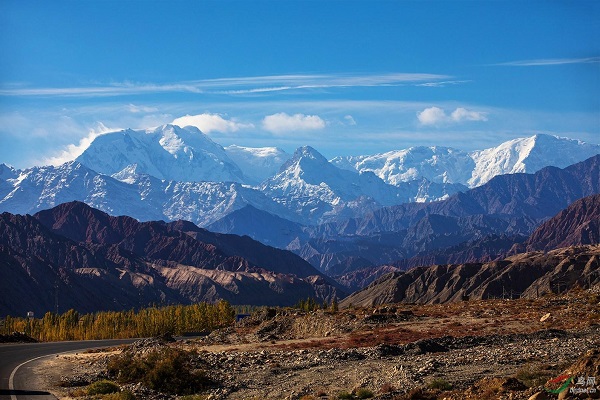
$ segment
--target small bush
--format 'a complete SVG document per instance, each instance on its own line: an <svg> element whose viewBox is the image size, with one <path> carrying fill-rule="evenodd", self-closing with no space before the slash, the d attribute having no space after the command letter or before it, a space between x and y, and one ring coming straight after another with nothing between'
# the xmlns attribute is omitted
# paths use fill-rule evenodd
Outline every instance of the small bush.
<svg viewBox="0 0 600 400"><path fill-rule="evenodd" d="M102 397L102 400L136 400L136 398L133 394L132 392L126 390L116 393L109 394L107 395Z"/></svg>
<svg viewBox="0 0 600 400"><path fill-rule="evenodd" d="M71 397L83 397L88 395L87 390L86 390L83 388L77 388L79 389L72 390L68 392L68 395Z"/></svg>
<svg viewBox="0 0 600 400"><path fill-rule="evenodd" d="M196 352L186 352L180 349L167 347L160 349L153 350L143 355L133 355L129 353L124 353L109 360L108 371L110 375L115 377L120 383L127 383L140 382L151 389L166 393L179 394L193 394L212 385L212 381L200 370L195 369L192 360Z"/></svg>
<svg viewBox="0 0 600 400"><path fill-rule="evenodd" d="M360 388L356 390L356 397L358 397L360 399L365 399L372 398L374 395L372 391L368 389L364 388Z"/></svg>
<svg viewBox="0 0 600 400"><path fill-rule="evenodd" d="M338 393L337 398L340 399L352 399L355 397L352 394L345 391Z"/></svg>
<svg viewBox="0 0 600 400"><path fill-rule="evenodd" d="M88 386L87 391L87 395L98 395L115 393L120 391L120 387L115 383L111 381L105 380L95 382Z"/></svg>
<svg viewBox="0 0 600 400"><path fill-rule="evenodd" d="M552 369L541 366L526 365L517 372L515 377L525 385L528 387L533 387L540 386L547 382L547 380L553 377L554 372Z"/></svg>
<svg viewBox="0 0 600 400"><path fill-rule="evenodd" d="M441 378L435 378L426 386L431 389L436 389L444 391L449 390L453 387L452 386L451 384L445 380Z"/></svg>
<svg viewBox="0 0 600 400"><path fill-rule="evenodd" d="M424 391L420 388L412 388L408 393L403 396L399 397L399 400L434 400L438 397L436 395L430 392Z"/></svg>

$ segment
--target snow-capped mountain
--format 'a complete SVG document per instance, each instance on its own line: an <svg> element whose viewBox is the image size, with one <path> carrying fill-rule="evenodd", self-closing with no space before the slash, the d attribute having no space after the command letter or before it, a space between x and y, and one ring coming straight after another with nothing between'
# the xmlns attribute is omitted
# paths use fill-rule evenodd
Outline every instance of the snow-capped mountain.
<svg viewBox="0 0 600 400"><path fill-rule="evenodd" d="M600 145L586 143L582 141L542 134L526 138L520 138L505 142L496 147L469 153L447 147L414 147L407 149L366 156L336 157L330 161L340 168L362 172L371 171L386 182L395 185L421 178L437 183L458 183L472 187L481 186L495 176L516 173L534 173L547 166L554 166L562 168L581 161L600 153Z"/></svg>
<svg viewBox="0 0 600 400"><path fill-rule="evenodd" d="M232 146L225 149L212 141L195 128L166 125L151 131L121 131L99 136L78 160L55 167L37 167L21 171L0 163L0 210L15 213L31 213L66 202L78 200L112 214L126 214L142 220L167 220L186 219L204 227L248 205L293 222L308 225L362 215L378 208L406 203L441 200L470 186L479 186L499 174L536 171L547 165L562 167L600 153L600 146L573 140L544 135L510 141L490 149L469 153L442 147L419 147L369 156L336 158L332 163L311 147L300 147L293 156L274 148L255 149ZM279 171L255 187L247 186L269 175L286 158Z"/></svg>
<svg viewBox="0 0 600 400"><path fill-rule="evenodd" d="M405 202L435 200L465 188L461 186L432 184L425 180L412 181L398 186L388 184L370 171L360 173L338 168L310 146L298 148L292 158L285 163L278 174L262 183L259 189L274 200L313 223L353 216L388 205L400 204Z"/></svg>
<svg viewBox="0 0 600 400"><path fill-rule="evenodd" d="M109 176L100 174L73 160L57 167L37 167L16 172L17 176L13 178L0 180L0 211L8 211L19 214L31 214L43 209L47 209L62 203L77 200L114 215L128 215L142 221L153 220L172 220L185 219L201 226L205 226L231 213L248 205L294 220L294 215L259 191L237 183L164 181L148 175L130 173L125 181L120 181Z"/></svg>
<svg viewBox="0 0 600 400"><path fill-rule="evenodd" d="M435 192L433 199L446 195L437 193L441 189L420 182L407 184L401 187L389 185L371 173L359 173L338 169L312 148L301 148L285 165L279 174L265 182L261 188L254 188L237 182L191 182L159 179L144 172L138 163L128 165L111 176L99 173L76 161L69 162L58 166L36 167L24 170L17 170L0 165L0 210L20 214L29 214L70 201L80 201L114 215L128 215L140 220L189 220L200 226L206 226L248 205L293 222L307 224L359 215L366 211L421 198L426 199ZM453 192L463 188L450 187Z"/></svg>
<svg viewBox="0 0 600 400"><path fill-rule="evenodd" d="M225 150L230 159L234 161L243 172L246 177L258 184L268 178L275 175L283 164L291 158L291 155L280 149L275 147L252 148L233 145L225 147Z"/></svg>
<svg viewBox="0 0 600 400"><path fill-rule="evenodd" d="M496 147L470 153L471 158L475 161L475 167L468 182L469 187L479 186L487 182L495 176L500 175L518 173L534 173L547 166L552 166L563 168L584 160L600 153L600 145L591 144L576 140L543 134L538 134L531 137L515 139L503 143Z"/></svg>
<svg viewBox="0 0 600 400"><path fill-rule="evenodd" d="M129 170L135 165L135 170L139 173L148 174L160 179L197 182L204 181L235 182L245 182L244 175L236 163L231 160L224 149L195 127L190 126L183 128L173 125L165 125L152 130L126 130L104 134L96 138L92 143L76 160L97 172L108 175L117 174L124 169Z"/></svg>
<svg viewBox="0 0 600 400"><path fill-rule="evenodd" d="M471 173L475 166L473 159L466 152L446 147L430 147L418 146L403 150L392 151L384 153L372 155L337 157L330 161L340 168L359 171L370 171L374 173L386 182L395 185L402 183L424 178L435 183L460 183L464 184L471 178Z"/></svg>

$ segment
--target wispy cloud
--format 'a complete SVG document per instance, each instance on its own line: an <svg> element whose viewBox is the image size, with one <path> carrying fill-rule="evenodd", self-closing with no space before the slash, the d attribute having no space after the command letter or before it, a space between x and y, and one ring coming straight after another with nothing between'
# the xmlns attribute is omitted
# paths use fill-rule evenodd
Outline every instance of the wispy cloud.
<svg viewBox="0 0 600 400"><path fill-rule="evenodd" d="M144 106L140 106L133 104L130 103L127 107L129 112L134 113L150 113L157 112L160 110L156 107Z"/></svg>
<svg viewBox="0 0 600 400"><path fill-rule="evenodd" d="M352 115L345 115L344 118L345 123L348 125L352 126L356 126L358 124Z"/></svg>
<svg viewBox="0 0 600 400"><path fill-rule="evenodd" d="M448 114L442 109L438 107L429 107L418 113L417 112L417 117L421 125L438 125L452 123L458 123L468 121L486 121L488 120L486 112L473 111L460 107L455 109L452 113Z"/></svg>
<svg viewBox="0 0 600 400"><path fill-rule="evenodd" d="M498 66L550 66L554 65L577 64L585 64L600 63L600 57L596 56L597 57L575 58L566 58L544 59L523 60L507 62L503 63L493 64L491 65Z"/></svg>
<svg viewBox="0 0 600 400"><path fill-rule="evenodd" d="M234 120L224 118L218 114L203 113L198 115L188 115L175 119L172 123L181 127L190 126L195 126L203 132L206 133L215 132L213 131L224 133L235 132L241 129L252 128L255 126L250 123L241 123Z"/></svg>
<svg viewBox="0 0 600 400"><path fill-rule="evenodd" d="M262 122L263 129L273 133L282 133L292 131L296 131L317 130L322 129L326 126L326 122L322 118L317 115L309 115L299 114L289 115L285 113L279 113L271 115L265 117Z"/></svg>
<svg viewBox="0 0 600 400"><path fill-rule="evenodd" d="M469 80L453 80L449 81L429 82L415 84L415 86L424 87L443 87L461 84L471 82L473 82Z"/></svg>
<svg viewBox="0 0 600 400"><path fill-rule="evenodd" d="M453 83L458 83L462 81L448 81L450 77L446 75L419 73L390 73L384 74L350 75L346 74L280 75L268 76L227 78L198 80L164 84L127 82L75 87L52 88L10 87L0 88L0 96L79 97L108 97L143 94L160 93L195 93L235 95L286 91L293 90L304 90L328 88L371 87L394 86L409 84L421 84L425 86L442 85Z"/></svg>

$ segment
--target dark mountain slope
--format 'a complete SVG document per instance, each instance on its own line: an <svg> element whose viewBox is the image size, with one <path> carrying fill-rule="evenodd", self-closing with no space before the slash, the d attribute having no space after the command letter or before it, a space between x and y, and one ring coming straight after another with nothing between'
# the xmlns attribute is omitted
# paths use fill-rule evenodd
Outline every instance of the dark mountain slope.
<svg viewBox="0 0 600 400"><path fill-rule="evenodd" d="M600 243L600 195L593 195L581 199L575 202L552 218L540 225L529 238L525 244L528 251L539 250L547 251L552 249L576 245L595 244Z"/></svg>
<svg viewBox="0 0 600 400"><path fill-rule="evenodd" d="M302 277L306 277L314 275L322 275L318 271L302 258L291 252L265 245L247 236L240 236L233 234L223 234L215 233L205 229L200 228L189 222L180 220L173 222L167 224L168 229L183 232L192 237L198 241L215 246L225 254L242 257L251 263L267 270L287 274L292 274Z"/></svg>
<svg viewBox="0 0 600 400"><path fill-rule="evenodd" d="M306 239L308 235L304 231L302 225L248 205L231 213L217 221L211 224L207 227L209 231L226 233L238 235L247 235L268 245L284 248L290 243L297 238Z"/></svg>
<svg viewBox="0 0 600 400"><path fill-rule="evenodd" d="M544 293L564 291L577 285L585 288L600 284L598 272L600 268L600 246L594 245L560 249L545 253L536 252L520 254L498 261L487 263L474 263L455 265L438 265L414 268L406 272L394 272L382 277L363 289L350 295L339 304L343 307L354 306L370 306L389 303L403 302L412 303L435 303L473 299L529 297L536 297Z"/></svg>
<svg viewBox="0 0 600 400"><path fill-rule="evenodd" d="M141 223L129 217L112 217L81 203L74 202L61 205L31 217L2 213L0 221L0 315L19 314L32 310L38 314L55 309L57 295L60 313L71 307L83 312L102 310L117 310L157 304L185 303L225 299L235 304L278 305L291 305L304 298L311 297L327 301L344 295L337 284L320 274L306 262L291 253L266 246L247 238L230 235L217 235L184 222L168 224L161 221ZM240 255L247 253L254 257L251 262ZM198 240L195 236L214 241L209 243Z"/></svg>
<svg viewBox="0 0 600 400"><path fill-rule="evenodd" d="M299 257L289 252L267 246L250 238L231 235L215 234L186 221L167 223L161 221L141 222L126 216L114 217L79 202L70 202L35 214L41 223L57 233L76 241L107 245L114 244L147 260L161 260L209 269L242 270L257 267L278 273L293 274L301 277L321 274Z"/></svg>
<svg viewBox="0 0 600 400"><path fill-rule="evenodd" d="M104 309L119 309L128 308L167 298L174 302L186 300L163 283L145 262L131 253L113 246L86 246L51 232L32 217L3 213L0 217L0 315L9 313L23 315L28 311L34 311L37 316L47 311L55 310L57 301L59 308L62 312L70 308L88 312ZM152 285L138 285L136 281L140 279L152 281Z"/></svg>
<svg viewBox="0 0 600 400"><path fill-rule="evenodd" d="M246 261L240 258L226 256L214 246L199 242L179 231L170 231L164 222L141 222L129 217L113 217L82 202L69 202L35 214L41 223L56 233L78 242L83 242L101 245L115 245L136 255L148 261L166 261L208 269L245 270L250 266Z"/></svg>

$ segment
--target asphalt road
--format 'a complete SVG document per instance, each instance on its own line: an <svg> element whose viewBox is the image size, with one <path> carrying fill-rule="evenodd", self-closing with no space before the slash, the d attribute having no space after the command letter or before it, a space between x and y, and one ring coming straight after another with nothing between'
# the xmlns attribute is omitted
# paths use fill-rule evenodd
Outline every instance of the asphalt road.
<svg viewBox="0 0 600 400"><path fill-rule="evenodd" d="M41 388L32 387L30 375L33 360L58 353L103 347L113 346L123 344L131 343L138 339L125 339L119 340L77 341L67 342L63 342L15 344L0 344L0 400L22 400L31 399L38 400L57 399L53 396ZM9 387L9 379L14 372L12 392Z"/></svg>

